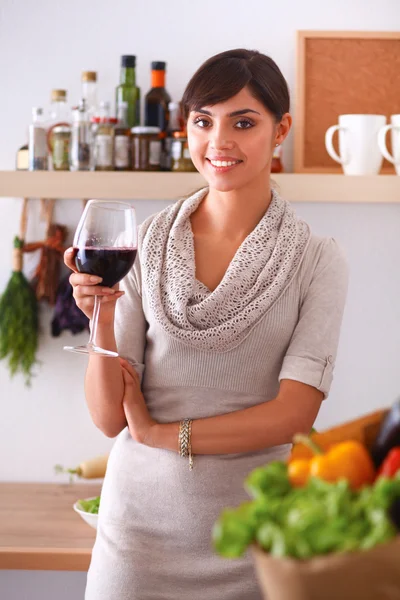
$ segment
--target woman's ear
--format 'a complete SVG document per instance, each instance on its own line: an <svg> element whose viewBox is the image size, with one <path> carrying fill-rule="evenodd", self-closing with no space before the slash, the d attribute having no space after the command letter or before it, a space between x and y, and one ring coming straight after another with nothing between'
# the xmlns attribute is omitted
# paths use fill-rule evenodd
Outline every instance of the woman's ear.
<svg viewBox="0 0 400 600"><path fill-rule="evenodd" d="M274 145L281 145L288 135L292 125L292 118L290 113L285 113L282 118L280 122L278 123L276 128Z"/></svg>

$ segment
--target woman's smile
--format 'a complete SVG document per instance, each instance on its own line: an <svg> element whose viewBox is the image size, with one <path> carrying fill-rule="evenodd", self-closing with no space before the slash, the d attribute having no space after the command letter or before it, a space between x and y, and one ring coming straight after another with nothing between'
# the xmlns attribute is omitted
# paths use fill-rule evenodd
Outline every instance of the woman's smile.
<svg viewBox="0 0 400 600"><path fill-rule="evenodd" d="M218 173L225 173L237 167L242 164L243 164L243 160L228 157L224 157L212 158L206 157L206 161L209 168Z"/></svg>

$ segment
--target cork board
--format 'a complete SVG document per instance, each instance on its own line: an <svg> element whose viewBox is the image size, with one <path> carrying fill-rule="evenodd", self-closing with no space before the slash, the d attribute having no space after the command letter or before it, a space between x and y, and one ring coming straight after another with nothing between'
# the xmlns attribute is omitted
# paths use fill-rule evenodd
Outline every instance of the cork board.
<svg viewBox="0 0 400 600"><path fill-rule="evenodd" d="M299 31L297 43L297 60L296 105L294 124L294 158L295 172L312 173L342 173L342 167L328 155L325 146L325 132L330 126L338 123L338 115L351 113L360 114L384 114L389 124L391 114L400 114L400 32L375 32ZM386 173L395 173L394 167L385 160L381 172ZM390 152L390 134L387 134L387 143ZM337 149L337 133L333 142Z"/></svg>

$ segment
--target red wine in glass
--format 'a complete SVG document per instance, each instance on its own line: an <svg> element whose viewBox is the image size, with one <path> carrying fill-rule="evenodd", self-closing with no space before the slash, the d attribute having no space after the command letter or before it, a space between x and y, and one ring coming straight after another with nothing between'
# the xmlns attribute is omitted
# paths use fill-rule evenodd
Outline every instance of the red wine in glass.
<svg viewBox="0 0 400 600"><path fill-rule="evenodd" d="M73 244L74 252L74 261L78 272L102 277L102 281L98 287L99 291L103 287L112 287L128 274L134 263L137 251L137 233L135 211L128 203L94 200L90 200L87 204L81 218L76 231ZM100 307L100 301L101 293L95 295L95 300L93 314L91 321L90 338L87 345L81 346L67 346L63 349L74 352L112 357L117 357L118 353L112 350L107 350L96 345L96 336Z"/></svg>
<svg viewBox="0 0 400 600"><path fill-rule="evenodd" d="M112 287L127 275L134 263L136 256L137 250L132 248L106 248L85 247L81 248L74 248L74 258L76 267L79 272L98 276L102 277L101 287Z"/></svg>

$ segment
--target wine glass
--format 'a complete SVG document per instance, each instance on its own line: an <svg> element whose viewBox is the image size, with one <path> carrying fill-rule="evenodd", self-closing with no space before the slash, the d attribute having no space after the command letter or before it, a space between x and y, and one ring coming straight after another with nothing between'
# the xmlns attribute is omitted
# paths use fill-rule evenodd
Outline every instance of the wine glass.
<svg viewBox="0 0 400 600"><path fill-rule="evenodd" d="M86 205L75 233L73 244L75 265L79 272L102 277L101 287L112 287L126 276L134 264L137 251L137 232L135 210L128 203L98 200L90 200ZM96 346L96 335L101 302L100 303L101 294L96 294L89 341L85 346L65 346L64 350L78 353L93 354L109 357L117 357L119 353Z"/></svg>

